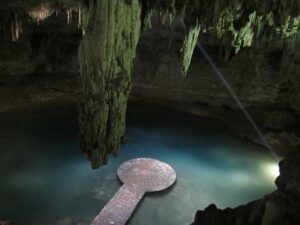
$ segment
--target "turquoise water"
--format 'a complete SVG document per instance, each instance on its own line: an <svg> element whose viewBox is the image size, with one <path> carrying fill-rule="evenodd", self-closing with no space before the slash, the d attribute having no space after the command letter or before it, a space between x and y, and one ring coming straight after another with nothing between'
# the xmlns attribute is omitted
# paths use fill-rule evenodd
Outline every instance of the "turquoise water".
<svg viewBox="0 0 300 225"><path fill-rule="evenodd" d="M105 204L114 194L121 185L116 176L116 170L121 163L127 160L138 157L152 157L163 161L171 165L177 173L177 182L172 188L160 193L146 195L129 223L131 225L187 225L192 222L197 209L202 209L211 203L215 203L220 207L233 207L261 197L275 189L274 181L277 171L276 163L268 151L256 145L231 135L222 124L212 120L198 118L164 109L154 106L146 107L142 104L137 104L129 107L127 132L130 143L123 147L118 158L110 158L109 164L97 170L93 170L78 149L78 135L77 114L75 104L56 103L24 108L0 114L0 147L0 218L10 219L26 225L60 225L89 224Z"/></svg>

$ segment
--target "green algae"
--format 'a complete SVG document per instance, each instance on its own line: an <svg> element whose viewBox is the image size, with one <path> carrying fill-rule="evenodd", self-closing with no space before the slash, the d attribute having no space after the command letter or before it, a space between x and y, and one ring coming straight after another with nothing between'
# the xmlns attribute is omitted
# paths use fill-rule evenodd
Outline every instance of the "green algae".
<svg viewBox="0 0 300 225"><path fill-rule="evenodd" d="M131 86L131 77L136 48L140 35L140 29L141 23L140 19L141 7L138 0L133 0L130 4L126 4L124 0L97 0L83 10L83 27L85 33L78 52L80 72L81 98L79 110L80 114L79 122L80 128L81 148L91 162L93 168L97 168L107 162L109 154L117 155L119 151L119 145L125 138L125 116L128 97Z"/></svg>
<svg viewBox="0 0 300 225"><path fill-rule="evenodd" d="M183 42L183 46L181 51L182 53L182 62L181 75L182 77L186 77L189 69L194 51L195 48L197 44L199 35L201 30L201 28L199 24L195 24L197 25L195 27L191 27Z"/></svg>

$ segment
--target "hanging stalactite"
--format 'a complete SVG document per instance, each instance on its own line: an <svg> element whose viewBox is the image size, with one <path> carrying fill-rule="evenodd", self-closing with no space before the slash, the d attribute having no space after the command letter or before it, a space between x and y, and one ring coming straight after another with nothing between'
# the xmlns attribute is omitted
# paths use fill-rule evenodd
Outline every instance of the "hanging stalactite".
<svg viewBox="0 0 300 225"><path fill-rule="evenodd" d="M183 46L181 51L182 53L182 64L181 73L182 77L186 77L188 70L190 66L191 62L195 47L196 47L201 29L200 25L197 22L196 26L190 28L190 29L183 42Z"/></svg>
<svg viewBox="0 0 300 225"><path fill-rule="evenodd" d="M71 24L73 15L73 9L69 9L66 11L67 15L67 24Z"/></svg>
<svg viewBox="0 0 300 225"><path fill-rule="evenodd" d="M56 10L52 3L45 2L47 3L42 3L31 9L27 12L30 17L38 24L41 22L42 22L48 18L49 17L56 12Z"/></svg>
<svg viewBox="0 0 300 225"><path fill-rule="evenodd" d="M140 35L141 20L140 15L141 11L141 7L138 0L132 0L131 3L126 3L125 0L97 0L89 4L83 11L83 27L85 34L81 43L79 50L80 82L81 86L81 100L79 109L80 113L80 128L81 148L91 162L93 168L97 168L106 163L109 154L117 155L119 150L120 143L125 140L125 116L127 101L131 86L131 75L136 52L136 48Z"/></svg>
<svg viewBox="0 0 300 225"><path fill-rule="evenodd" d="M81 29L82 27L82 16L81 9L81 5L79 4L78 8L77 12L78 10L78 24L77 25L78 29Z"/></svg>
<svg viewBox="0 0 300 225"><path fill-rule="evenodd" d="M22 21L18 18L18 14L16 13L14 13L14 16L12 21L11 24L10 28L11 32L11 40L15 42L18 41L22 32Z"/></svg>
<svg viewBox="0 0 300 225"><path fill-rule="evenodd" d="M158 1L142 0L144 11L143 15L144 23L144 30L151 29L152 25L151 22L153 16L157 16L161 26L169 26L171 33L176 25L179 23L185 27L187 31L183 36L183 45L181 49L181 59L182 57L181 73L182 77L186 77L188 71L195 46L201 33L207 33L212 36L217 37L220 41L219 59L225 62L229 62L233 54L238 54L242 49L253 47L259 50L262 46L266 47L270 42L280 40L283 42L286 37L295 33L300 32L299 23L299 6L295 1L291 1L286 4L280 0L268 1L253 1L237 0L230 1L218 0L170 0Z"/></svg>

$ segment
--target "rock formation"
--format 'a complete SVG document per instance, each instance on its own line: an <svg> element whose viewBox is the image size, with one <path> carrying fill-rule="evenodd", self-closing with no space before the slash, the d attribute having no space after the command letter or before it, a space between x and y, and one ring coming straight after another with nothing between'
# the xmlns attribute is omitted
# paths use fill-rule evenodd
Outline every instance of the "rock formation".
<svg viewBox="0 0 300 225"><path fill-rule="evenodd" d="M117 156L120 143L125 140L125 117L127 102L131 87L131 78L133 66L133 61L136 54L136 48L140 35L140 15L141 9L138 0L134 0L128 4L123 0L112 0L108 1L98 0L85 6L83 14L83 25L84 36L79 49L80 86L81 88L80 113L80 117L79 121L80 125L81 149L86 153L88 158L91 162L93 168L97 168L101 165L107 162L108 155L112 153Z"/></svg>

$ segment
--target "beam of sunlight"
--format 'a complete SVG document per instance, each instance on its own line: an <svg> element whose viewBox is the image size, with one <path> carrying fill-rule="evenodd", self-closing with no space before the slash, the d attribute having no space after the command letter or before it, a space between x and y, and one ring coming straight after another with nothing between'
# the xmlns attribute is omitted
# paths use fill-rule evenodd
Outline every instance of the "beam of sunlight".
<svg viewBox="0 0 300 225"><path fill-rule="evenodd" d="M264 145L268 148L274 157L278 160L278 158L271 146L267 141L263 134L258 126L237 96L232 88L224 76L221 72L208 54L204 47L199 43L197 43L198 48L207 60L211 66L214 71L221 80L228 91L239 107L253 127Z"/></svg>

